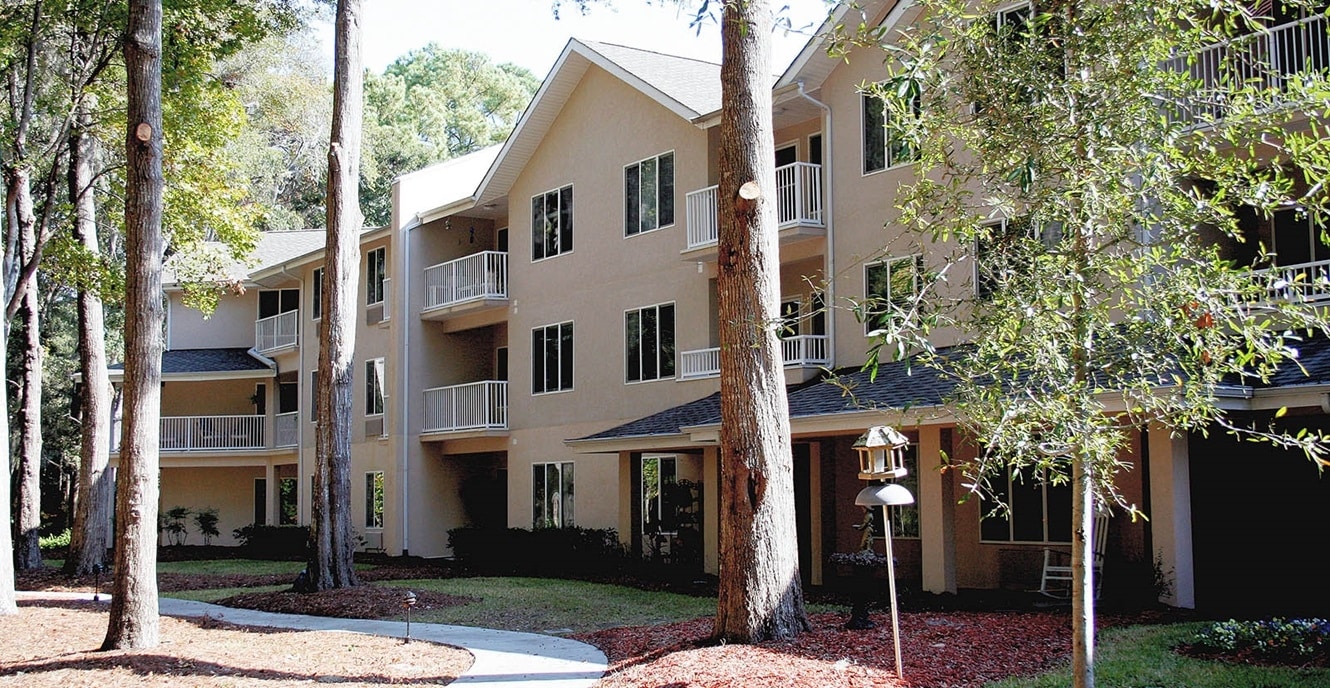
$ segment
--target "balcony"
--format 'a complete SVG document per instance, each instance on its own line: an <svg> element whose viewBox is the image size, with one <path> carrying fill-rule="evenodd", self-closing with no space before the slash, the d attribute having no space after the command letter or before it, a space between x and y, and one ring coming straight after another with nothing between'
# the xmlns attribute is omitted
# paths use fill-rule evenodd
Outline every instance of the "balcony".
<svg viewBox="0 0 1330 688"><path fill-rule="evenodd" d="M1270 275L1272 279L1271 296L1277 300L1317 303L1330 301L1330 259L1270 268L1257 273Z"/></svg>
<svg viewBox="0 0 1330 688"><path fill-rule="evenodd" d="M274 418L273 447L278 448L288 448L297 446L299 441L299 416L298 412L277 413Z"/></svg>
<svg viewBox="0 0 1330 688"><path fill-rule="evenodd" d="M421 319L452 323L452 329L465 329L469 327L493 324L505 319L508 302L508 253L495 251L483 251L475 254L429 267L424 270L425 298Z"/></svg>
<svg viewBox="0 0 1330 688"><path fill-rule="evenodd" d="M161 452L214 452L262 450L267 448L265 441L265 415L219 415L215 416L189 416L161 417L160 422L159 447ZM119 452L121 437L121 419L115 419L112 424L111 441L111 453Z"/></svg>
<svg viewBox="0 0 1330 688"><path fill-rule="evenodd" d="M424 391L424 413L422 433L447 433L473 431L507 430L508 386L507 381L483 381L473 383L428 389Z"/></svg>
<svg viewBox="0 0 1330 688"><path fill-rule="evenodd" d="M1221 119L1227 110L1225 91L1233 85L1247 84L1276 93L1285 92L1294 76L1311 72L1323 72L1330 68L1330 27L1325 16L1316 16L1276 26L1262 32L1237 37L1205 48L1191 56L1175 57L1164 64L1165 69L1189 74L1199 85L1199 91L1175 107L1172 116L1175 121L1199 123Z"/></svg>
<svg viewBox="0 0 1330 688"><path fill-rule="evenodd" d="M255 349L262 354L266 354L287 348L295 347L298 341L299 311L294 310L259 319L255 322Z"/></svg>
<svg viewBox="0 0 1330 688"><path fill-rule="evenodd" d="M782 352L785 368L814 368L830 364L826 335L798 335L782 339ZM720 372L720 348L714 347L705 349L681 352L679 360L679 376L681 380L710 378L718 376Z"/></svg>
<svg viewBox="0 0 1330 688"><path fill-rule="evenodd" d="M776 169L777 195L776 213L783 244L807 235L822 236L824 227L821 165L797 162ZM695 260L700 252L709 252L712 258L718 239L718 213L717 186L713 186L686 194L687 247L684 252L686 259Z"/></svg>

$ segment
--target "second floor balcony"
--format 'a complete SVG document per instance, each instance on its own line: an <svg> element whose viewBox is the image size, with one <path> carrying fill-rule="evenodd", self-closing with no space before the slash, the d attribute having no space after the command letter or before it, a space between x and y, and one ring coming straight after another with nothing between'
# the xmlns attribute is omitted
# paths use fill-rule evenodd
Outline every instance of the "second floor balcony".
<svg viewBox="0 0 1330 688"><path fill-rule="evenodd" d="M783 240L798 236L800 230L819 230L824 229L822 175L821 165L801 162L796 162L776 169L777 191L777 221ZM687 243L685 254L716 248L719 230L717 186L711 186L689 193L686 198Z"/></svg>
<svg viewBox="0 0 1330 688"><path fill-rule="evenodd" d="M461 320L465 316L479 317L482 321L478 325L493 324L504 317L508 301L508 253L496 251L483 251L475 254L429 267L424 270L425 298L421 313L421 319L441 321Z"/></svg>
<svg viewBox="0 0 1330 688"><path fill-rule="evenodd" d="M257 319L255 325L255 348L259 353L266 354L297 346L299 330L299 311L293 310L276 315Z"/></svg>
<svg viewBox="0 0 1330 688"><path fill-rule="evenodd" d="M424 390L424 414L422 428L423 434L508 430L508 385L506 381L491 380Z"/></svg>
<svg viewBox="0 0 1330 688"><path fill-rule="evenodd" d="M1315 261L1269 268L1260 272L1272 276L1274 285L1271 290L1272 299L1317 303L1330 301L1330 260Z"/></svg>
<svg viewBox="0 0 1330 688"><path fill-rule="evenodd" d="M830 365L830 359L826 335L797 335L781 339L784 364L786 368L814 368ZM710 378L720 375L720 347L713 347L704 349L681 352L679 360L679 376L681 380Z"/></svg>
<svg viewBox="0 0 1330 688"><path fill-rule="evenodd" d="M274 420L273 435L269 438L267 416L257 415L169 416L160 418L159 449L161 453L214 452L242 452L295 447L298 443L298 431L297 412L276 415ZM120 450L122 422L120 418L112 421L110 451L117 454Z"/></svg>

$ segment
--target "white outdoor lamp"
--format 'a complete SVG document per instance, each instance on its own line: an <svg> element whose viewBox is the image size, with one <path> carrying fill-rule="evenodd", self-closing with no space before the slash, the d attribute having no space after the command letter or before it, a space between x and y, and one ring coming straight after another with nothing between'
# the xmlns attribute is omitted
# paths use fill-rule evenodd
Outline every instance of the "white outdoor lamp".
<svg viewBox="0 0 1330 688"><path fill-rule="evenodd" d="M908 474L905 464L905 455L909 442L907 437L895 429L887 426L874 426L865 431L856 441L853 446L858 456L860 465L859 478L865 480L883 480L898 479Z"/></svg>
<svg viewBox="0 0 1330 688"><path fill-rule="evenodd" d="M885 550L887 562L891 609L891 616L897 677L903 678L899 631L899 627L892 541L892 529L888 507L915 504L915 498L907 488L897 483L888 483L883 485L871 485L862 489L855 498L855 505L868 507L881 506L883 511ZM864 437L868 436L875 428L869 431ZM855 449L859 449L858 442Z"/></svg>

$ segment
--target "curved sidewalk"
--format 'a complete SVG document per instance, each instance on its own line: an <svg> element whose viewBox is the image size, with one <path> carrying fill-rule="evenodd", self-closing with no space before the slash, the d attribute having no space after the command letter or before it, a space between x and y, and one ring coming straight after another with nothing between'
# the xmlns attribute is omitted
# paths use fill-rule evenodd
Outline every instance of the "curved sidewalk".
<svg viewBox="0 0 1330 688"><path fill-rule="evenodd" d="M492 688L588 688L597 682L606 669L606 658L597 648L574 640L546 635L427 623L412 623L412 638L466 648L474 657L474 664L451 685L477 684ZM404 633L404 622L346 619L263 612L225 607L205 603L162 597L159 601L159 612L164 615L179 617L209 617L235 624L318 631L344 631L401 638ZM91 595L83 593L19 592L18 600L91 600Z"/></svg>

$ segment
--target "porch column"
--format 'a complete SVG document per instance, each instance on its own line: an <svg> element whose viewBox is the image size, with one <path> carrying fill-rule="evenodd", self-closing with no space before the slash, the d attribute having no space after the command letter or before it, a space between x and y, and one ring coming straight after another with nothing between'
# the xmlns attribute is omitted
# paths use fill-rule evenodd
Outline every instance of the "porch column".
<svg viewBox="0 0 1330 688"><path fill-rule="evenodd" d="M278 525L277 497L280 493L274 464L270 461L265 464L265 487L264 504L265 522L269 525Z"/></svg>
<svg viewBox="0 0 1330 688"><path fill-rule="evenodd" d="M1173 437L1169 428L1161 424L1152 423L1149 428L1148 441L1150 464L1150 526L1155 550L1151 558L1159 562L1165 575L1172 579L1171 594L1160 597L1160 601L1175 607L1195 608L1195 601L1189 470L1189 449L1187 436Z"/></svg>
<svg viewBox="0 0 1330 688"><path fill-rule="evenodd" d="M938 470L942 462L941 428L937 426L919 427L918 460L918 502L921 545L922 584L923 590L937 594L957 592L954 530L955 502L951 477Z"/></svg>
<svg viewBox="0 0 1330 688"><path fill-rule="evenodd" d="M823 550L822 527L823 514L822 501L822 442L811 442L809 446L809 497L810 541L809 545L810 563L809 580L812 585L821 585L823 581Z"/></svg>

